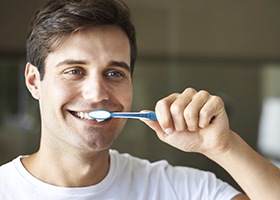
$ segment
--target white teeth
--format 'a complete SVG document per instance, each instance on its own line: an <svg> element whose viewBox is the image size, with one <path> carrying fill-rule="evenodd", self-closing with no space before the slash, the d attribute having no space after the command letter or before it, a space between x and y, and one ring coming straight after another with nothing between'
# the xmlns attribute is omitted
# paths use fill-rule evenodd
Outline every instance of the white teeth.
<svg viewBox="0 0 280 200"><path fill-rule="evenodd" d="M89 115L88 113L78 112L76 112L76 116L82 119L85 119L92 120L92 119Z"/></svg>
<svg viewBox="0 0 280 200"><path fill-rule="evenodd" d="M85 116L85 119L92 119L87 112L86 114L85 112L84 118Z"/></svg>

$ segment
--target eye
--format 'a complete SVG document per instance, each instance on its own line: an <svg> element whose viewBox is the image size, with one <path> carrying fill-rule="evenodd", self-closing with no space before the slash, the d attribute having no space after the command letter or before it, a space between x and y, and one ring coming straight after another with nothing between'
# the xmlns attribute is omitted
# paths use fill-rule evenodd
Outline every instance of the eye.
<svg viewBox="0 0 280 200"><path fill-rule="evenodd" d="M117 78L121 78L125 75L121 72L117 71L109 71L107 74L108 77Z"/></svg>
<svg viewBox="0 0 280 200"><path fill-rule="evenodd" d="M72 67L67 69L63 72L65 78L72 80L78 80L82 78L86 75L85 72L82 68L76 67Z"/></svg>
<svg viewBox="0 0 280 200"><path fill-rule="evenodd" d="M83 73L81 70L77 69L73 69L66 71L67 74L72 75L82 75Z"/></svg>

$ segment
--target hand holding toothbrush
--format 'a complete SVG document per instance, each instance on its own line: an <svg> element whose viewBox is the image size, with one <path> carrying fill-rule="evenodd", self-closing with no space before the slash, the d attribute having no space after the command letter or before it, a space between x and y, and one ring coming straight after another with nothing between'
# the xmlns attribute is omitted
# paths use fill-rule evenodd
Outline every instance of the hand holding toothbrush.
<svg viewBox="0 0 280 200"><path fill-rule="evenodd" d="M172 94L167 97L162 99L156 104L155 111L156 112L158 121L154 121L141 119L143 121L155 131L161 140L183 151L190 152L197 152L205 154L212 153L217 153L226 151L231 137L227 115L224 106L223 101L219 97L211 95L205 91L197 91L191 88L189 88L181 93L176 93Z"/></svg>
<svg viewBox="0 0 280 200"><path fill-rule="evenodd" d="M226 170L252 199L265 199L269 193L271 199L279 199L279 186L280 176L279 169L266 160L255 151L238 135L229 128L229 124L225 108L223 102L219 97L211 95L205 91L196 91L190 87L181 93L174 93L165 98L161 99L156 105L155 110L158 121L147 120L142 118L141 120L154 130L162 141L183 151L190 152L197 152L203 154L218 164ZM240 196L240 199L249 199L245 196Z"/></svg>

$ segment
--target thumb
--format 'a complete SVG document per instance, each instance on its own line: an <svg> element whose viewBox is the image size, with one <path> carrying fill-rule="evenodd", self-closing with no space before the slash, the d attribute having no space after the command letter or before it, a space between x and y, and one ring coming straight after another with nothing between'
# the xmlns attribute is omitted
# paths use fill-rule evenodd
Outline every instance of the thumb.
<svg viewBox="0 0 280 200"><path fill-rule="evenodd" d="M141 118L139 119L143 122L158 134L160 133L164 133L164 131L161 127L158 121L154 120L144 119L146 118ZM143 110L140 112L151 112L148 110Z"/></svg>

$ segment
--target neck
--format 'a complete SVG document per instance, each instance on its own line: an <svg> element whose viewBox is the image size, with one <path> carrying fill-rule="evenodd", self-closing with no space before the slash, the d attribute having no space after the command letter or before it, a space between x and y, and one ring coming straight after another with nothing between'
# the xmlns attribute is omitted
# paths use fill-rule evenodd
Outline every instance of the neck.
<svg viewBox="0 0 280 200"><path fill-rule="evenodd" d="M98 183L104 179L107 174L109 170L109 150L107 149L103 151L86 153L82 152L78 152L72 153L68 151L63 151L63 153L47 151L41 148L38 152L30 156L23 159L22 162L25 167L31 174L37 178L42 181L56 186L65 187L80 187L93 185Z"/></svg>

